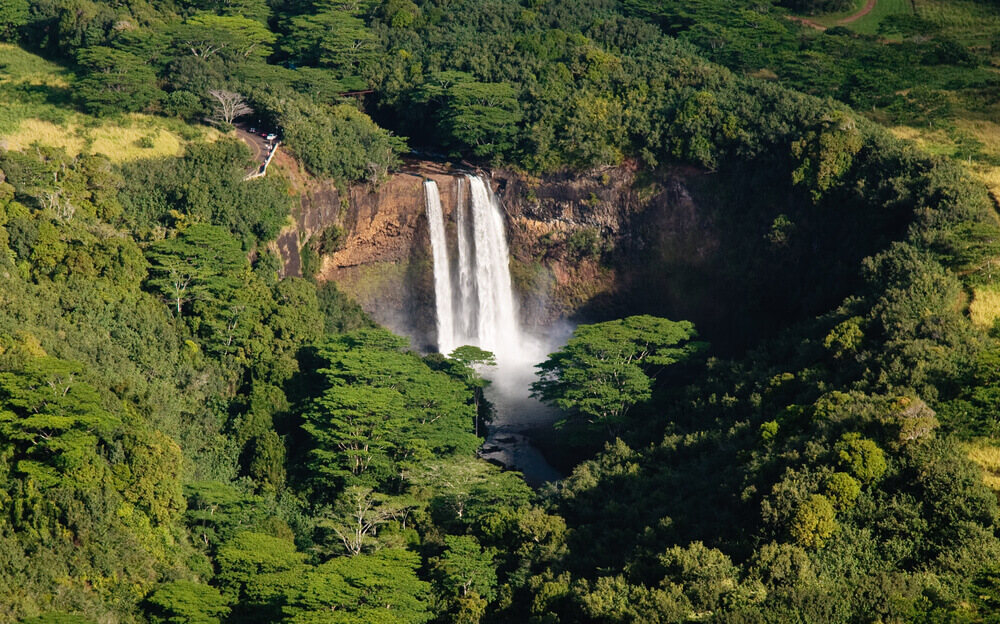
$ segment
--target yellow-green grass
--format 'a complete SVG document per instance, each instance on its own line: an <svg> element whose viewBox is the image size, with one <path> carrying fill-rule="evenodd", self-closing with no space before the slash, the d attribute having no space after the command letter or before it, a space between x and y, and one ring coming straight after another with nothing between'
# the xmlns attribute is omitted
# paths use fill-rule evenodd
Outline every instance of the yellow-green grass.
<svg viewBox="0 0 1000 624"><path fill-rule="evenodd" d="M1000 494L1000 446L996 441L988 439L981 439L964 443L968 457L984 470L983 480L986 485L995 492Z"/></svg>
<svg viewBox="0 0 1000 624"><path fill-rule="evenodd" d="M87 142L78 135L76 127L72 124L58 125L51 122L33 118L26 118L21 121L14 132L0 134L0 148L12 151L23 151L36 143L44 146L64 148L69 155L74 156L83 152Z"/></svg>
<svg viewBox="0 0 1000 624"><path fill-rule="evenodd" d="M69 106L74 76L70 71L13 45L0 44L0 148L17 151L26 149L35 144L65 149L71 156L83 154L102 154L115 162L180 155L188 140L216 140L220 134L212 128L188 126L178 121L149 115L133 114L107 118L97 118L78 111Z"/></svg>
<svg viewBox="0 0 1000 624"><path fill-rule="evenodd" d="M1000 126L994 120L977 118L971 114L964 114L954 120L954 125L959 131L972 137L982 143L981 150L987 155L1000 157Z"/></svg>
<svg viewBox="0 0 1000 624"><path fill-rule="evenodd" d="M184 142L179 136L157 125L156 118L139 115L132 115L121 119L92 127L82 126L77 120L60 125L51 122L32 118L23 120L15 132L0 136L0 147L14 151L24 150L36 143L47 146L64 148L71 157L81 154L103 154L114 162L120 162L145 158L180 155Z"/></svg>
<svg viewBox="0 0 1000 624"><path fill-rule="evenodd" d="M973 165L969 168L975 176L984 183L991 194L996 203L1000 205L1000 167L985 165Z"/></svg>
<svg viewBox="0 0 1000 624"><path fill-rule="evenodd" d="M982 286L974 289L971 303L969 305L969 313L971 321L980 328L987 329L993 326L994 322L1000 315L1000 287L992 286Z"/></svg>
<svg viewBox="0 0 1000 624"><path fill-rule="evenodd" d="M989 44L989 39L1000 30L1000 9L989 3L982 3L972 0L913 0L918 15L933 22L941 28L943 34L957 39L967 45L975 45L984 46Z"/></svg>
<svg viewBox="0 0 1000 624"><path fill-rule="evenodd" d="M153 156L179 155L182 150L182 143L180 137L161 128L151 128L140 126L121 128L103 126L91 131L88 135L93 141L89 151L93 153L104 154L112 160L133 160Z"/></svg>
<svg viewBox="0 0 1000 624"><path fill-rule="evenodd" d="M918 128L907 126L897 126L891 128L893 135L911 141L924 151L938 156L953 157L959 151L960 147L956 140L943 129ZM1000 158L1000 125L988 120L963 117L952 121L957 131L975 139L981 143L983 153L994 158ZM996 201L1000 204L1000 167L979 161L974 158L959 160L972 175L983 183Z"/></svg>
<svg viewBox="0 0 1000 624"><path fill-rule="evenodd" d="M69 85L72 79L72 74L64 68L14 45L0 43L0 84L8 82L35 84L40 84L65 87Z"/></svg>
<svg viewBox="0 0 1000 624"><path fill-rule="evenodd" d="M923 151L931 154L950 157L956 153L959 148L944 129L936 129L918 128L910 126L896 126L889 128L891 132L899 138L912 142Z"/></svg>

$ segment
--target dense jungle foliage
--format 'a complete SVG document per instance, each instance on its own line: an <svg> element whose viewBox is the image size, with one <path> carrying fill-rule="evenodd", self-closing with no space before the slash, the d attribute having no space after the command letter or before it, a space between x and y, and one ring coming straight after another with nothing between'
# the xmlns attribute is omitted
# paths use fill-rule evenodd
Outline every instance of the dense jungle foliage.
<svg viewBox="0 0 1000 624"><path fill-rule="evenodd" d="M570 343L542 366L536 393L562 408L585 456L566 479L538 491L475 456L483 380L470 364L486 354L420 355L369 319L333 285L277 276L280 263L268 245L286 221L292 199L278 176L244 181L250 154L235 138L191 144L182 157L114 164L107 158L42 147L0 153L0 621L44 623L320 623L993 622L1000 616L997 479L979 464L999 465L1000 339L968 319L969 292L992 284L1000 245L1000 223L988 193L954 162L920 152L859 113L931 124L948 120L942 83L967 101L997 97L985 52L947 39L920 21L890 20L896 45L836 29L808 34L773 4L588 0L180 1L0 0L0 36L72 67L71 82L38 86L0 80L0 95L79 108L104 118L139 112L228 127L213 90L243 95L258 127L274 128L313 174L378 185L408 146L538 172L629 163L651 173L676 164L707 170L730 209L724 224L743 241L728 250L732 285L752 298L733 326L772 324L774 336L735 357L719 358L686 321L639 316L580 327ZM370 118L346 92L362 92Z"/></svg>

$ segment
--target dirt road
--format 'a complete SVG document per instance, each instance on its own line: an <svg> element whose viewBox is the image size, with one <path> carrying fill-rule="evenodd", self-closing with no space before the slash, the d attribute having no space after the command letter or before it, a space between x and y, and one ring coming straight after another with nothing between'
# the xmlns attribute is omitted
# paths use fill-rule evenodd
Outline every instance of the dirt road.
<svg viewBox="0 0 1000 624"><path fill-rule="evenodd" d="M859 11L849 16L838 21L836 25L843 25L851 23L869 14L876 6L878 0L867 0L866 5ZM788 16L789 19L800 23L808 27L821 31L827 30L827 27L817 22L807 18L795 16Z"/></svg>

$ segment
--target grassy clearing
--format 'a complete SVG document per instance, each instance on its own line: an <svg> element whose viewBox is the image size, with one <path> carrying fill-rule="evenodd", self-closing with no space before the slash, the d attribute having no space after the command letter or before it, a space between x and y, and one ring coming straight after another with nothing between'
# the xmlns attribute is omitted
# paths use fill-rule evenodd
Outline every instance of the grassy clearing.
<svg viewBox="0 0 1000 624"><path fill-rule="evenodd" d="M964 165L971 174L985 185L995 200L1000 204L1000 167L993 163L1000 161L1000 125L988 120L964 117L953 120L951 128L918 128L907 126L897 126L890 129L897 137L911 141L921 149L931 154L956 159ZM960 141L964 137L971 138L980 144L980 155L957 158L961 148Z"/></svg>
<svg viewBox="0 0 1000 624"><path fill-rule="evenodd" d="M135 114L113 118L97 118L77 111L71 107L74 75L66 69L12 45L0 43L0 149L23 150L35 144L64 148L69 155L90 154L103 154L115 162L180 155L186 142L200 140L215 141L221 134L214 129L192 126L179 121L147 115Z"/></svg>
<svg viewBox="0 0 1000 624"><path fill-rule="evenodd" d="M20 121L15 131L3 135L0 139L0 147L13 151L22 151L36 143L46 146L64 148L69 155L74 156L83 152L86 146L86 141L78 136L74 124L58 125L48 121L34 118L27 118Z"/></svg>
<svg viewBox="0 0 1000 624"><path fill-rule="evenodd" d="M918 15L937 24L945 35L953 37L966 45L975 46L988 46L990 37L1000 32L1000 9L993 5L972 0L913 0Z"/></svg>
<svg viewBox="0 0 1000 624"><path fill-rule="evenodd" d="M973 297L969 307L970 318L975 325L983 329L987 329L993 326L994 321L1000 316L1000 287L992 286L984 286L975 288L973 293Z"/></svg>
<svg viewBox="0 0 1000 624"><path fill-rule="evenodd" d="M972 169L973 173L986 185L994 200L1000 205L1000 167L989 166L976 167L975 165Z"/></svg>
<svg viewBox="0 0 1000 624"><path fill-rule="evenodd" d="M875 7L870 13L859 19L846 25L849 28L863 34L876 35L881 20L891 15L902 14L908 14L912 12L912 8L910 0L877 0Z"/></svg>
<svg viewBox="0 0 1000 624"><path fill-rule="evenodd" d="M0 43L0 85L7 82L37 84L66 87L72 82L73 76L71 72L58 65L11 44Z"/></svg>
<svg viewBox="0 0 1000 624"><path fill-rule="evenodd" d="M71 157L81 154L103 154L115 163L138 159L181 155L186 142L177 134L159 126L155 117L134 115L113 121L104 121L99 125L82 125L86 120L84 115L71 115L72 121L60 124L35 118L22 119L16 131L0 135L0 147L15 151L27 149L36 143L47 146L64 148Z"/></svg>
<svg viewBox="0 0 1000 624"><path fill-rule="evenodd" d="M984 472L983 480L986 485L995 492L1000 493L1000 447L995 440L982 439L965 443L968 457L983 468Z"/></svg>
<svg viewBox="0 0 1000 624"><path fill-rule="evenodd" d="M957 151L957 146L945 130L940 128L933 129L917 128L910 126L896 126L889 128L891 132L899 138L911 141L922 150L930 154L949 157L953 156Z"/></svg>

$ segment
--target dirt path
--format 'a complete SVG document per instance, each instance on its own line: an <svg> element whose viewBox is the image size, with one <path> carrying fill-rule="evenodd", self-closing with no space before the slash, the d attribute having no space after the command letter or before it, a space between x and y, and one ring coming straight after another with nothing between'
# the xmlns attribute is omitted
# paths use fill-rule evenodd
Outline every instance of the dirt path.
<svg viewBox="0 0 1000 624"><path fill-rule="evenodd" d="M854 14L838 21L835 25L844 25L855 21L869 14L876 6L878 0L867 0L866 4L861 10ZM811 28L821 31L827 30L827 27L813 20L807 18L794 16L787 16L790 20L795 21Z"/></svg>
<svg viewBox="0 0 1000 624"><path fill-rule="evenodd" d="M864 8L860 11L850 16L839 21L838 25L847 24L853 22L870 13L875 8L877 0L868 0Z"/></svg>
<svg viewBox="0 0 1000 624"><path fill-rule="evenodd" d="M787 16L787 18L808 27L821 31L827 30L828 28L810 19L796 16Z"/></svg>

